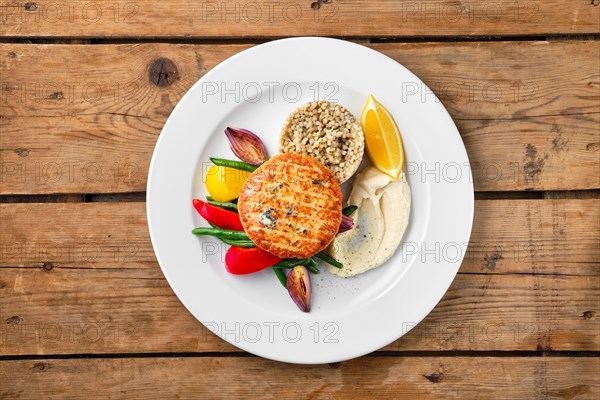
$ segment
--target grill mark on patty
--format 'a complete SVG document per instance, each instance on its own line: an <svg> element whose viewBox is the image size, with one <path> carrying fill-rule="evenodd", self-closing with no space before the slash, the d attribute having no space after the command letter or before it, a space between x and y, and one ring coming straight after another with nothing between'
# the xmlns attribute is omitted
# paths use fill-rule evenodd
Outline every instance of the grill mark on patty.
<svg viewBox="0 0 600 400"><path fill-rule="evenodd" d="M240 196L239 205L240 216L244 227L250 238L260 247L281 257L302 258L313 255L327 246L337 233L341 219L341 190L333 174L315 160L309 156L288 154L274 157L254 172L247 181ZM275 220L273 225L264 223L267 210ZM315 180L321 181L320 185L313 184ZM288 214L289 209L295 210Z"/></svg>

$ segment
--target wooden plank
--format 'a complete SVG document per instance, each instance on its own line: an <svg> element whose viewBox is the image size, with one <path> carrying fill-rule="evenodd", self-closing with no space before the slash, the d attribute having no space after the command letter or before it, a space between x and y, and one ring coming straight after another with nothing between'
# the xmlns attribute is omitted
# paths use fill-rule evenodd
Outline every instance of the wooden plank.
<svg viewBox="0 0 600 400"><path fill-rule="evenodd" d="M310 1L253 2L249 0L193 3L180 0L166 3L158 1L124 1L100 0L93 3L79 2L37 0L33 2L17 1L2 3L3 36L118 37L268 37L314 35L376 37L399 36L494 35L507 35L595 33L599 30L599 8L594 0L486 0L464 3L458 3L448 0L428 1L359 0L350 2L325 0Z"/></svg>
<svg viewBox="0 0 600 400"><path fill-rule="evenodd" d="M233 351L237 349L212 334L188 313L173 293L157 266L140 269L87 269L55 268L51 269L13 268L0 268L0 348L3 355L42 354L177 352L196 352ZM402 338L385 348L391 350L600 350L598 295L600 288L600 276L459 274L442 300L425 320ZM403 329L407 331L418 321L401 321Z"/></svg>
<svg viewBox="0 0 600 400"><path fill-rule="evenodd" d="M0 222L3 228L0 234L0 266L39 267L50 269L57 267L72 268L155 268L157 264L147 228L145 202L123 203L84 203L76 204L42 203L0 204Z"/></svg>
<svg viewBox="0 0 600 400"><path fill-rule="evenodd" d="M248 46L242 45L181 45L152 43L132 45L44 45L0 44L2 83L0 118L0 181L2 194L141 192L145 190L150 157L160 130L175 104L193 83L219 62ZM436 92L455 120L465 142L472 165L475 188L479 191L526 190L567 190L599 188L600 99L597 92L600 75L600 47L596 41L550 42L425 43L375 44L370 46L391 56L415 72ZM162 57L171 60L179 71L169 86L157 86L149 77L152 66L160 66ZM410 88L411 96L427 95L423 88Z"/></svg>
<svg viewBox="0 0 600 400"><path fill-rule="evenodd" d="M460 272L534 273L555 274L582 274L599 275L600 268L600 201L596 199L587 200L536 200L476 201L474 222L468 251Z"/></svg>
<svg viewBox="0 0 600 400"><path fill-rule="evenodd" d="M479 200L475 202L475 217L470 243L460 271L465 273L528 273L578 275L598 275L600 271L600 203L599 199L563 200ZM0 222L3 228L0 233L0 267L87 268L153 268L157 265L148 233L144 203L91 203L69 204L35 204L0 204Z"/></svg>
<svg viewBox="0 0 600 400"><path fill-rule="evenodd" d="M337 399L360 398L421 399L458 398L496 399L593 399L599 397L599 360L593 358L443 357L376 357L370 356L338 364L308 365L283 364L254 357L232 358L157 358L38 360L0 361L0 374L4 383L0 393L1 398L47 398L78 399L85 393L85 398L103 398L124 397L131 399L195 398L210 399L253 398L258 392L263 399Z"/></svg>

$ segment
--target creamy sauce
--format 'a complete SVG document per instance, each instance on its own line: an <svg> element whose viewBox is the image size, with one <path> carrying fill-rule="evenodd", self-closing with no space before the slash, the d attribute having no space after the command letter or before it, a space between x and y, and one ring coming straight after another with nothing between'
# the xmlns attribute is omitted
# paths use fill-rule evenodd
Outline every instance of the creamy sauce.
<svg viewBox="0 0 600 400"><path fill-rule="evenodd" d="M375 167L368 167L356 176L348 202L349 205L355 205L359 207L352 216L354 220L354 225L352 229L346 232L338 234L328 249L329 254L345 266L340 269L328 265L329 271L343 277L350 277L367 271L383 264L392 256L400 244L403 235L408 225L411 205L411 190L403 173L397 181L378 171Z"/></svg>

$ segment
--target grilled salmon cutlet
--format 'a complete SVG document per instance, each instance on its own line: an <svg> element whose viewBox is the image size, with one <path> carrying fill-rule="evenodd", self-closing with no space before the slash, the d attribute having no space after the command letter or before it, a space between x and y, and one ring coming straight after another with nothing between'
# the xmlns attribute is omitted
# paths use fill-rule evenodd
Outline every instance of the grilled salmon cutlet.
<svg viewBox="0 0 600 400"><path fill-rule="evenodd" d="M333 173L311 156L299 154L281 154L271 158L252 173L242 189L238 202L239 215L244 229L251 240L260 248L282 258L306 258L314 255L327 247L338 232L342 217L342 194L340 186Z"/></svg>

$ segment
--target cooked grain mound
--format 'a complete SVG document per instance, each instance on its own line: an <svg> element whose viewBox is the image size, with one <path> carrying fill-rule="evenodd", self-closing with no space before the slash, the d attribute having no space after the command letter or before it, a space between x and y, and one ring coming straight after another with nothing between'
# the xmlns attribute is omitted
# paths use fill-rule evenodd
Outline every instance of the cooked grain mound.
<svg viewBox="0 0 600 400"><path fill-rule="evenodd" d="M342 183L351 177L356 171L362 159L364 151L364 135L359 124L351 113L341 105L325 101L319 101L305 104L294 111L288 118L283 126L280 138L280 149L282 153L306 154L315 158L333 172L338 181Z"/></svg>
<svg viewBox="0 0 600 400"><path fill-rule="evenodd" d="M342 193L338 182L330 171L310 156L295 154L280 154L270 159L250 175L243 188L238 201L238 206L241 222L250 239L259 247L282 258L304 258L312 256L327 247L337 234L341 220Z"/></svg>

